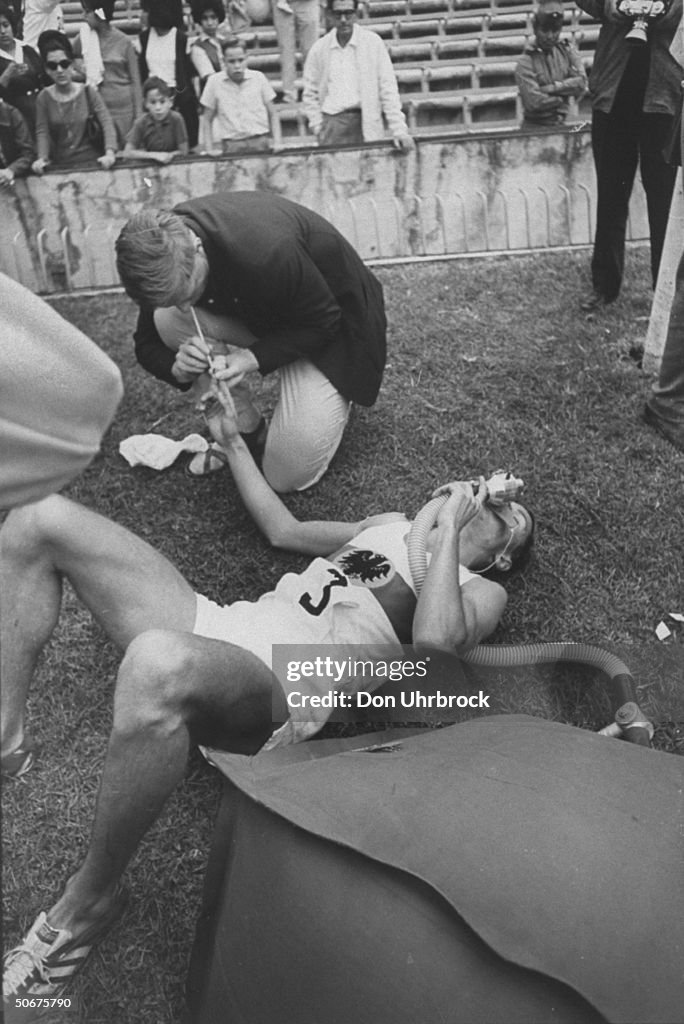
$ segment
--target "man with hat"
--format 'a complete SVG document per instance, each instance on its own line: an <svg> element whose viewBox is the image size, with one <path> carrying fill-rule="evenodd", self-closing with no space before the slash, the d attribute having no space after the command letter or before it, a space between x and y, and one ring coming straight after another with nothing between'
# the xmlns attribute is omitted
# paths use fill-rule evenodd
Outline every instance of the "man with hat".
<svg viewBox="0 0 684 1024"><path fill-rule="evenodd" d="M587 90L587 76L579 53L572 42L560 39L563 21L563 6L560 0L542 0L533 16L534 41L527 45L516 69L516 79L524 110L523 128L536 128L563 124L567 116L570 97L580 98Z"/></svg>

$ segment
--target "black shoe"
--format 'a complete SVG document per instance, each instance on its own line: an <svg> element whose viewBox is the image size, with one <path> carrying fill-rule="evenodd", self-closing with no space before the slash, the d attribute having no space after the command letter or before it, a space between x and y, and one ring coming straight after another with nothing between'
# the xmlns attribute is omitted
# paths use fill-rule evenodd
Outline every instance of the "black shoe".
<svg viewBox="0 0 684 1024"><path fill-rule="evenodd" d="M643 415L644 422L655 429L661 436L680 452L684 452L684 422L679 426L672 424L665 420L661 419L647 403L644 408Z"/></svg>
<svg viewBox="0 0 684 1024"><path fill-rule="evenodd" d="M585 312L595 312L616 300L607 297L602 293L594 290L584 299L580 303L580 309Z"/></svg>

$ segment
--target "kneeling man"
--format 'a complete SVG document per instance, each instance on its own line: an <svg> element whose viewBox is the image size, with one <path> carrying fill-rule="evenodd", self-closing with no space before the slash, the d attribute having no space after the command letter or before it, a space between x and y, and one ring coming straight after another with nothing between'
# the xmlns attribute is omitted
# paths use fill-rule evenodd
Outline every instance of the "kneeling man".
<svg viewBox="0 0 684 1024"><path fill-rule="evenodd" d="M135 335L137 359L151 374L183 390L214 366L214 356L227 356L222 376L234 390L241 430L253 451L263 452L263 472L272 487L280 492L306 489L316 483L325 472L340 443L352 401L370 407L378 396L386 359L386 323L381 285L343 236L321 216L282 197L261 191L213 194L181 203L171 212L143 211L127 222L117 241L117 264L126 292L142 307ZM242 380L252 370L265 375L280 370L280 395L268 431ZM220 460L204 465L205 471L222 466Z"/></svg>

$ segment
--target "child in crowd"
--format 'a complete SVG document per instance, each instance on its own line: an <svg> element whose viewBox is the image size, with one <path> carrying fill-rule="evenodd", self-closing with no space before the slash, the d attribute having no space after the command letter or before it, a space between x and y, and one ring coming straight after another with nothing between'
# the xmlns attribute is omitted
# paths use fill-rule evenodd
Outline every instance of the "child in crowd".
<svg viewBox="0 0 684 1024"><path fill-rule="evenodd" d="M225 20L225 11L222 0L201 0L193 5L193 17L196 23L200 28L200 33L194 41L190 51L190 56L200 81L201 88L203 88L209 76L222 70L222 56L221 43L218 35L219 27Z"/></svg>
<svg viewBox="0 0 684 1024"><path fill-rule="evenodd" d="M161 78L154 76L146 81L143 87L143 103L146 112L137 119L128 136L124 151L124 158L153 160L166 165L176 156L188 154L188 141L185 123L180 114L173 110L173 98L171 89Z"/></svg>
<svg viewBox="0 0 684 1024"><path fill-rule="evenodd" d="M528 44L516 68L516 79L524 111L523 128L545 126L550 127L563 124L567 116L570 97L580 98L587 90L587 77L581 56L572 42L559 39L563 23L563 5L561 0L541 0L534 14L533 23L535 38L533 43Z"/></svg>
<svg viewBox="0 0 684 1024"><path fill-rule="evenodd" d="M174 107L182 116L185 122L190 149L195 149L198 141L199 117L198 104L192 81L194 69L188 55L187 35L176 26L176 15L172 6L167 7L164 0L148 0L146 7L149 28L140 33L140 69L143 82L152 76L160 77L175 92Z"/></svg>
<svg viewBox="0 0 684 1024"><path fill-rule="evenodd" d="M217 134L221 140L223 153L227 155L251 151L262 151L281 146L281 135L280 124L274 103L275 93L265 75L247 67L247 57L244 44L239 38L232 36L222 40L224 70L210 76L202 93L201 102L205 114L212 127L215 119Z"/></svg>

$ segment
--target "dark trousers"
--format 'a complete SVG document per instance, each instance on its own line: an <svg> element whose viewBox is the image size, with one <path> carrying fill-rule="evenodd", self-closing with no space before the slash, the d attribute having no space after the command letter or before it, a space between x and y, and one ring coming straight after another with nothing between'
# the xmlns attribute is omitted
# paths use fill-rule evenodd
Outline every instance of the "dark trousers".
<svg viewBox="0 0 684 1024"><path fill-rule="evenodd" d="M597 222L591 270L594 289L611 301L619 294L623 274L625 238L629 203L637 167L646 193L651 247L651 266L654 286L657 278L677 169L665 162L662 154L672 130L673 117L663 114L647 114L623 104L609 114L594 110L592 125L592 146L597 178Z"/></svg>
<svg viewBox="0 0 684 1024"><path fill-rule="evenodd" d="M180 113L184 120L188 137L189 148L194 149L198 144L199 123L198 102L193 86L189 85L186 88L177 92L175 97L174 108Z"/></svg>
<svg viewBox="0 0 684 1024"><path fill-rule="evenodd" d="M325 146L356 145L363 143L361 110L351 109L335 114L323 114L323 125L318 137L318 145Z"/></svg>

